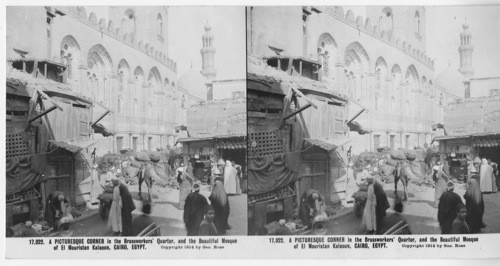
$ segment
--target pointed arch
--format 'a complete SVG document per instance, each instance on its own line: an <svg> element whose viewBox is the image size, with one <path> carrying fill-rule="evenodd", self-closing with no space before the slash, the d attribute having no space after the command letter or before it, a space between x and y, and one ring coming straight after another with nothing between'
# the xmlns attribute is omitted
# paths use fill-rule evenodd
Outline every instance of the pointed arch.
<svg viewBox="0 0 500 266"><path fill-rule="evenodd" d="M321 64L322 68L322 73L324 77L334 77L334 71L335 61L337 57L337 44L331 34L327 33L324 33L319 36L317 44L317 52L318 60Z"/></svg>
<svg viewBox="0 0 500 266"><path fill-rule="evenodd" d="M369 70L370 59L366 51L362 45L358 42L353 42L346 47L345 53L345 57L346 65L350 65L351 63L355 63L355 64L360 70L367 71Z"/></svg>
<svg viewBox="0 0 500 266"><path fill-rule="evenodd" d="M112 73L113 65L113 63L111 57L103 45L99 44L96 44L89 49L88 56L88 64L90 68L91 64L93 65L91 66L96 66L98 67L100 71L104 71L109 74Z"/></svg>
<svg viewBox="0 0 500 266"><path fill-rule="evenodd" d="M384 58L382 57L378 57L375 63L375 70L377 89L380 89L385 87L385 85L386 81L388 77L388 69L387 64Z"/></svg>
<svg viewBox="0 0 500 266"><path fill-rule="evenodd" d="M60 47L60 55L62 60L66 66L66 77L68 81L72 81L76 80L78 76L77 72L78 68L81 64L82 59L82 55L79 43L73 36L67 35L62 39ZM79 87L78 85L74 87Z"/></svg>
<svg viewBox="0 0 500 266"><path fill-rule="evenodd" d="M345 71L346 75L347 85L347 90L349 94L360 100L368 94L364 91L368 88L367 80L365 74L369 71L370 61L369 57L363 46L358 42L353 42L347 46L344 55L344 59L346 67Z"/></svg>
<svg viewBox="0 0 500 266"><path fill-rule="evenodd" d="M138 65L134 71L134 80L136 84L136 88L139 89L141 89L144 84L144 73L143 69L139 66Z"/></svg>
<svg viewBox="0 0 500 266"><path fill-rule="evenodd" d="M161 88L162 80L161 76L157 68L155 67L154 67L149 71L148 78L148 85L152 86L153 88L157 89Z"/></svg>
<svg viewBox="0 0 500 266"><path fill-rule="evenodd" d="M418 72L415 66L413 64L409 66L408 66L405 77L406 77L406 81L409 83L418 84L419 82L419 77Z"/></svg>

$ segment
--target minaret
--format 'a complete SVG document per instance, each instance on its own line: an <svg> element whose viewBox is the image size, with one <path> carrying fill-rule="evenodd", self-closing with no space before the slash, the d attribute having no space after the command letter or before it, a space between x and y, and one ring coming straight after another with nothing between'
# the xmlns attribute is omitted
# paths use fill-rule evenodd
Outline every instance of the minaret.
<svg viewBox="0 0 500 266"><path fill-rule="evenodd" d="M462 26L464 31L460 35L461 45L458 49L460 56L460 65L459 72L464 75L467 80L474 76L474 69L472 65L472 58L473 46L471 42L471 37L472 39L471 33L468 28L469 28L469 24L465 21Z"/></svg>
<svg viewBox="0 0 500 266"><path fill-rule="evenodd" d="M205 28L205 33L202 37L203 48L200 51L202 58L202 68L201 73L207 80L210 84L215 78L217 73L214 66L214 57L215 53L214 42L214 37L211 33L211 26L207 23L204 28Z"/></svg>

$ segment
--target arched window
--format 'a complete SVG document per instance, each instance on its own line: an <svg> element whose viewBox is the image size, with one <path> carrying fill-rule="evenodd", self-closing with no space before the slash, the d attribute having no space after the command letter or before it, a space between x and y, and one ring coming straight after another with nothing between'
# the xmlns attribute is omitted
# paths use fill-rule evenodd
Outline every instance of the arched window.
<svg viewBox="0 0 500 266"><path fill-rule="evenodd" d="M334 72L335 62L334 62L336 55L336 48L337 46L335 41L332 36L328 33L323 33L320 37L318 41L317 51L318 61L320 62L322 69L322 76L327 77L334 78Z"/></svg>
<svg viewBox="0 0 500 266"><path fill-rule="evenodd" d="M117 105L117 113L121 113L122 111L122 100L121 95L119 98L118 96Z"/></svg>
<svg viewBox="0 0 500 266"><path fill-rule="evenodd" d="M390 109L391 107L391 111L394 115L396 112L396 101L394 96L392 97L391 98L391 105Z"/></svg>
<svg viewBox="0 0 500 266"><path fill-rule="evenodd" d="M158 14L157 18L158 30L158 35L161 37L163 37L163 23L161 14Z"/></svg>
<svg viewBox="0 0 500 266"><path fill-rule="evenodd" d="M420 34L420 16L418 11L416 11L415 14L415 18L416 32L419 36Z"/></svg>
<svg viewBox="0 0 500 266"><path fill-rule="evenodd" d="M77 70L79 66L80 62L81 53L80 52L80 47L78 43L75 38L69 35L63 38L61 45L60 55L63 62L66 67L66 76L67 82L74 82L78 80L78 75ZM74 86L78 88L80 86Z"/></svg>
<svg viewBox="0 0 500 266"><path fill-rule="evenodd" d="M380 98L378 94L375 96L375 110L378 111L380 107L379 104L380 106Z"/></svg>
<svg viewBox="0 0 500 266"><path fill-rule="evenodd" d="M393 12L391 7L384 7L382 10L382 11L379 18L379 27L380 31L392 31L393 29Z"/></svg>
<svg viewBox="0 0 500 266"><path fill-rule="evenodd" d="M122 30L124 34L129 33L134 33L135 31L135 14L134 10L130 9L129 9L124 13L124 17L122 20Z"/></svg>

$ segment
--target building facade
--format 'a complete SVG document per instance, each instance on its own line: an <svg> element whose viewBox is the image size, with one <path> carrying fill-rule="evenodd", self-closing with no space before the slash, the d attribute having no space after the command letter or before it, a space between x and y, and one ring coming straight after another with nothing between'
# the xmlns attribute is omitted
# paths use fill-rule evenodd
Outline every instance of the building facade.
<svg viewBox="0 0 500 266"><path fill-rule="evenodd" d="M320 81L328 84L329 88L349 96L350 100L348 117L352 117L364 107L367 111L356 119L370 133L363 135L353 132L348 133L353 142L353 152L357 153L385 146L395 149L421 146L425 143L430 143L433 135L432 125L442 121L442 106L452 99L452 95L442 88L436 89L433 83L434 75L434 61L426 55L425 7L383 7L366 7L366 18L356 15L350 10L346 10L342 7L249 7L247 11L248 53L259 56L270 56L278 54L297 57L304 57L321 63Z"/></svg>
<svg viewBox="0 0 500 266"><path fill-rule="evenodd" d="M168 55L169 36L168 31L168 7L109 7L109 21L103 18L98 18L95 13L89 12L83 7L10 7L8 19L7 54L16 54L10 51L16 49L29 55L61 61L67 68L64 80L76 92L90 97L105 108L94 108L93 117L94 121L108 109L112 112L99 122L116 134L106 138L96 134L91 137L99 141L98 155L109 152L115 153L124 148L131 148L137 150L150 150L175 144L178 133L174 131L175 126L185 124L187 107L198 99L188 91L177 87L177 64ZM36 25L28 29L24 25ZM30 23L21 23L28 18ZM39 19L41 23L36 23L35 19Z"/></svg>

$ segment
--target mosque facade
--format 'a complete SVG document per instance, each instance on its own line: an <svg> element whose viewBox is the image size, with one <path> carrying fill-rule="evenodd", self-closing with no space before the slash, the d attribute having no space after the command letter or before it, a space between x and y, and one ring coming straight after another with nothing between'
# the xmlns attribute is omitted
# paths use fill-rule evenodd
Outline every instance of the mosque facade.
<svg viewBox="0 0 500 266"><path fill-rule="evenodd" d="M437 86L434 81L434 61L426 53L427 32L426 25L426 8L417 6L405 7L366 7L366 17L356 14L347 8L346 7L248 7L247 12L247 49L250 54L260 57L281 56L306 58L320 63L319 79L331 89L349 97L349 111L345 119L348 120L361 110L367 110L356 119L369 133L361 136L356 132L349 132L347 137L352 138L352 152L356 154L365 151L372 151L385 146L395 149L422 146L426 143L430 143L434 135L444 133L432 130L432 125L443 122L443 106L457 97L441 87Z"/></svg>

